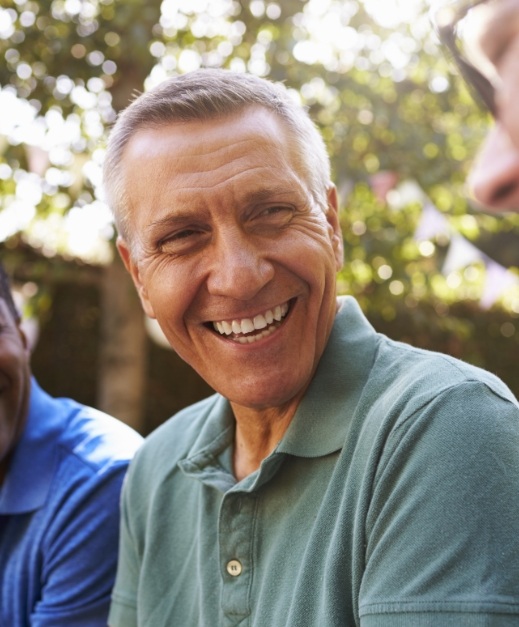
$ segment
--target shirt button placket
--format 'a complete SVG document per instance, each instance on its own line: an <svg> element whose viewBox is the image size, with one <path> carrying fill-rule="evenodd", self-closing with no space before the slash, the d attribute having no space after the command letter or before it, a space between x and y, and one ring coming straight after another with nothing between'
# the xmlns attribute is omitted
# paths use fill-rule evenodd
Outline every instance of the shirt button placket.
<svg viewBox="0 0 519 627"><path fill-rule="evenodd" d="M226 620L225 625L239 625L250 612L249 601L249 591L252 574L252 532L254 525L255 498L249 495L228 493L223 500L220 513L219 536L219 545L223 579L222 592L222 610Z"/></svg>

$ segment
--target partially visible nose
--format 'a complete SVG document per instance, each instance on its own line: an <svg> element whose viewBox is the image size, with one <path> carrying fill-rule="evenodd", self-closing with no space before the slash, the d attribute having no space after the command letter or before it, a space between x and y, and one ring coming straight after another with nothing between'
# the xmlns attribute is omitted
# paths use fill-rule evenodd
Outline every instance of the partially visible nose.
<svg viewBox="0 0 519 627"><path fill-rule="evenodd" d="M497 123L486 138L470 174L468 182L473 194L479 203L490 209L501 211L514 211L519 212L519 150L512 142L503 125Z"/></svg>
<svg viewBox="0 0 519 627"><path fill-rule="evenodd" d="M237 227L224 233L219 231L212 243L211 248L207 282L207 288L210 294L246 301L251 299L266 285L272 280L275 270L272 262L267 259L260 242Z"/></svg>

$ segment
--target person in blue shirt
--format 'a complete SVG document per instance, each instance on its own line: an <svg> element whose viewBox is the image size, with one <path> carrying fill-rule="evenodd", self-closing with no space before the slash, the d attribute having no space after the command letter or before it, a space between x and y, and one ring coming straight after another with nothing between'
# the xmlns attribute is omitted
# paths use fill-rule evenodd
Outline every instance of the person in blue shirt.
<svg viewBox="0 0 519 627"><path fill-rule="evenodd" d="M0 263L0 626L5 627L95 627L107 624L108 607L117 561L120 490L129 461L143 439L129 427L107 415L69 399L51 397L41 389L31 374L29 348L20 324L20 317L13 300L5 270Z"/></svg>

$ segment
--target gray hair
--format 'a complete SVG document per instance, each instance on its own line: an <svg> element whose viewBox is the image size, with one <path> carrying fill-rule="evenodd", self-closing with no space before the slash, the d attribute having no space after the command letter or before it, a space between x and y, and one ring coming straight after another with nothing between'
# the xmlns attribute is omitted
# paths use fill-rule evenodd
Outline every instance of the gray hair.
<svg viewBox="0 0 519 627"><path fill-rule="evenodd" d="M135 133L141 129L161 127L169 123L213 119L240 112L250 106L259 105L275 113L285 122L296 149L296 156L299 160L313 199L320 207L325 208L327 204L327 190L330 184L330 160L323 140L320 133L303 107L296 103L284 85L248 74L219 69L202 69L168 79L153 89L137 97L119 116L110 134L104 165L104 186L106 199L113 213L117 229L130 245L132 240L129 225L129 202L125 188L122 164L124 150Z"/></svg>

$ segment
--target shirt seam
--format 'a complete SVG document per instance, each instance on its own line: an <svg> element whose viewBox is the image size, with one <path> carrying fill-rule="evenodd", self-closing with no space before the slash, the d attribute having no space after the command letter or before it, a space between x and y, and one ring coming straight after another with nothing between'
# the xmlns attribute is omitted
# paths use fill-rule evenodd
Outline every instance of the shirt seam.
<svg viewBox="0 0 519 627"><path fill-rule="evenodd" d="M396 601L380 602L361 605L359 608L359 615L387 614L402 613L412 613L418 610L425 611L438 612L437 606L441 606L444 612L461 612L478 613L483 608L492 613L499 613L498 609L509 609L505 613L519 610L519 603L496 601L483 601L479 600L465 601L461 600L457 601L436 601L432 600L424 601L417 600L413 601ZM463 608L462 606L473 606L472 610ZM423 609L431 605L431 609Z"/></svg>

